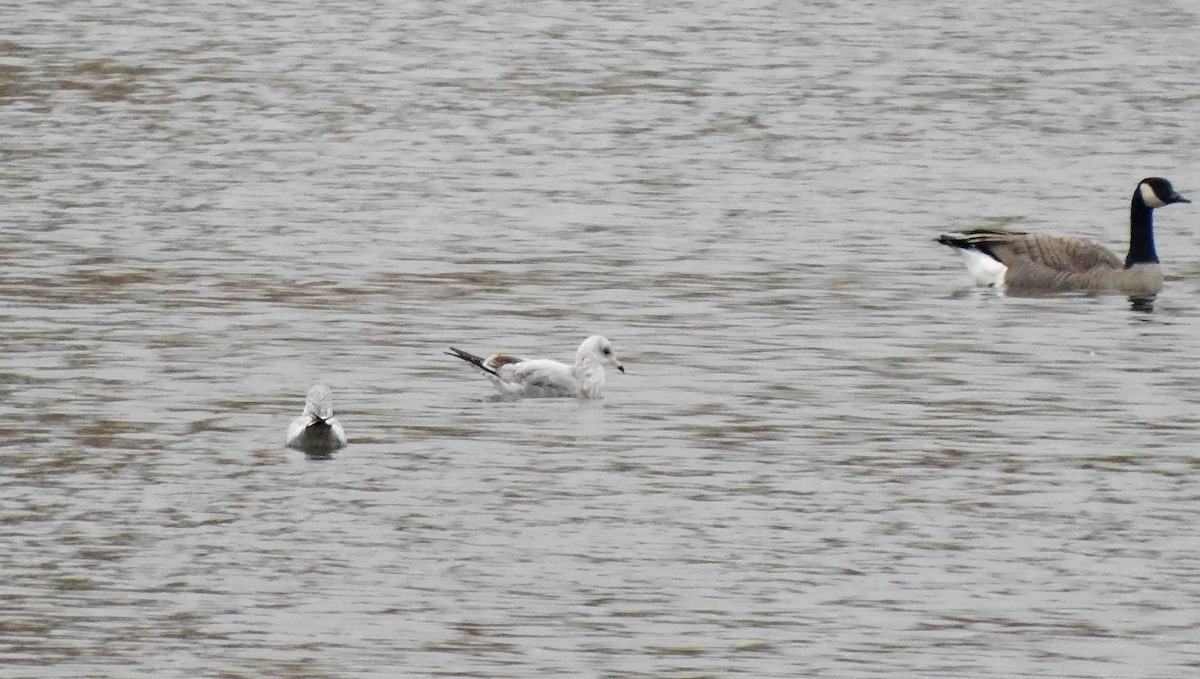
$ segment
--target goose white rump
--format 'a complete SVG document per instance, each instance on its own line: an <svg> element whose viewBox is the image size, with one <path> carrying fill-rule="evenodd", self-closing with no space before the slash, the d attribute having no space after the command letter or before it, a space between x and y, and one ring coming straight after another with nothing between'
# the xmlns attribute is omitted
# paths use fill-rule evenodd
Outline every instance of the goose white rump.
<svg viewBox="0 0 1200 679"><path fill-rule="evenodd" d="M587 338L580 346L572 365L548 359L527 359L505 354L494 354L485 359L453 347L447 353L468 363L480 371L506 396L539 398L600 398L605 379L605 366L609 365L624 373L624 367L616 356L611 343L606 338L597 335Z"/></svg>
<svg viewBox="0 0 1200 679"><path fill-rule="evenodd" d="M333 452L347 445L347 439L341 424L333 415L332 396L330 389L322 384L316 384L308 391L304 413L292 422L288 430L286 442L287 446L315 456L329 455Z"/></svg>

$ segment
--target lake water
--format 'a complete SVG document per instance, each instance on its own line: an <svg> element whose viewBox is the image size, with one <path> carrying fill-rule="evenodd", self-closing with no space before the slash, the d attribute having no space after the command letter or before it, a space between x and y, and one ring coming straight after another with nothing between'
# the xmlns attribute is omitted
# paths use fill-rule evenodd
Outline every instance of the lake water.
<svg viewBox="0 0 1200 679"><path fill-rule="evenodd" d="M931 240L944 231L990 224L1087 236L1125 253L1129 196L1142 176L1169 176L1183 195L1200 200L1196 147L1200 13L1184 3L957 2L675 3L504 2L112 2L9 3L0 40L0 423L5 461L0 473L0 677L1188 677L1200 674L1200 453L1200 217L1194 204L1161 209L1156 225L1168 283L1150 311L1117 296L1017 298L971 287L957 255ZM594 332L612 339L629 372L610 374L603 401L506 401L445 347L567 358ZM352 444L330 461L315 461L282 448L285 431L314 381L327 381Z"/></svg>

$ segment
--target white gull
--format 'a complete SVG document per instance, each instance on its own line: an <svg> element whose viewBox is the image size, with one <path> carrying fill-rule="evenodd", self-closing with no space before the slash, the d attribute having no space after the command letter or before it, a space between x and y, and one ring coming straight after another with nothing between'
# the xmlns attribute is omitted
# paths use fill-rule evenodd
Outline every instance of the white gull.
<svg viewBox="0 0 1200 679"><path fill-rule="evenodd" d="M598 335L585 339L577 351L574 364L570 365L548 359L526 359L504 354L495 354L485 359L453 347L446 353L464 360L485 374L503 395L514 397L574 397L594 399L600 398L605 379L605 365L611 365L623 373L625 368L617 358L608 339Z"/></svg>
<svg viewBox="0 0 1200 679"><path fill-rule="evenodd" d="M287 446L315 456L326 456L347 445L347 439L341 424L333 415L332 396L330 388L322 384L316 384L308 391L304 413L292 422L288 429Z"/></svg>

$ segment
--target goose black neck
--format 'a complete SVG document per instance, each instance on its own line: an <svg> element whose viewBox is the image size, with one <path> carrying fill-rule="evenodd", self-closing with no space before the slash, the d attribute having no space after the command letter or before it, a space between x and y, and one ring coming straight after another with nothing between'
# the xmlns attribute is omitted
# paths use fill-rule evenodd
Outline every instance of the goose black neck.
<svg viewBox="0 0 1200 679"><path fill-rule="evenodd" d="M1153 209L1149 207L1141 200L1140 196L1135 193L1131 203L1130 232L1130 244L1124 268L1129 268L1137 264L1155 263L1159 262L1156 252L1153 233Z"/></svg>

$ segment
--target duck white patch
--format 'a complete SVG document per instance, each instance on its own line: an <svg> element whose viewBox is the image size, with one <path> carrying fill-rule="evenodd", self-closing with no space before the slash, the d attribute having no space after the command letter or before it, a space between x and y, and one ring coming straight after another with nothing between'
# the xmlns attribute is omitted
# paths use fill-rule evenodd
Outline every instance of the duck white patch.
<svg viewBox="0 0 1200 679"><path fill-rule="evenodd" d="M1142 182L1138 187L1141 198L1145 205L1155 209L1165 206L1167 203L1159 197L1148 183Z"/></svg>
<svg viewBox="0 0 1200 679"><path fill-rule="evenodd" d="M969 272L978 284L994 287L1003 287L1007 270L1005 265L980 251L972 248L956 248L962 256Z"/></svg>

